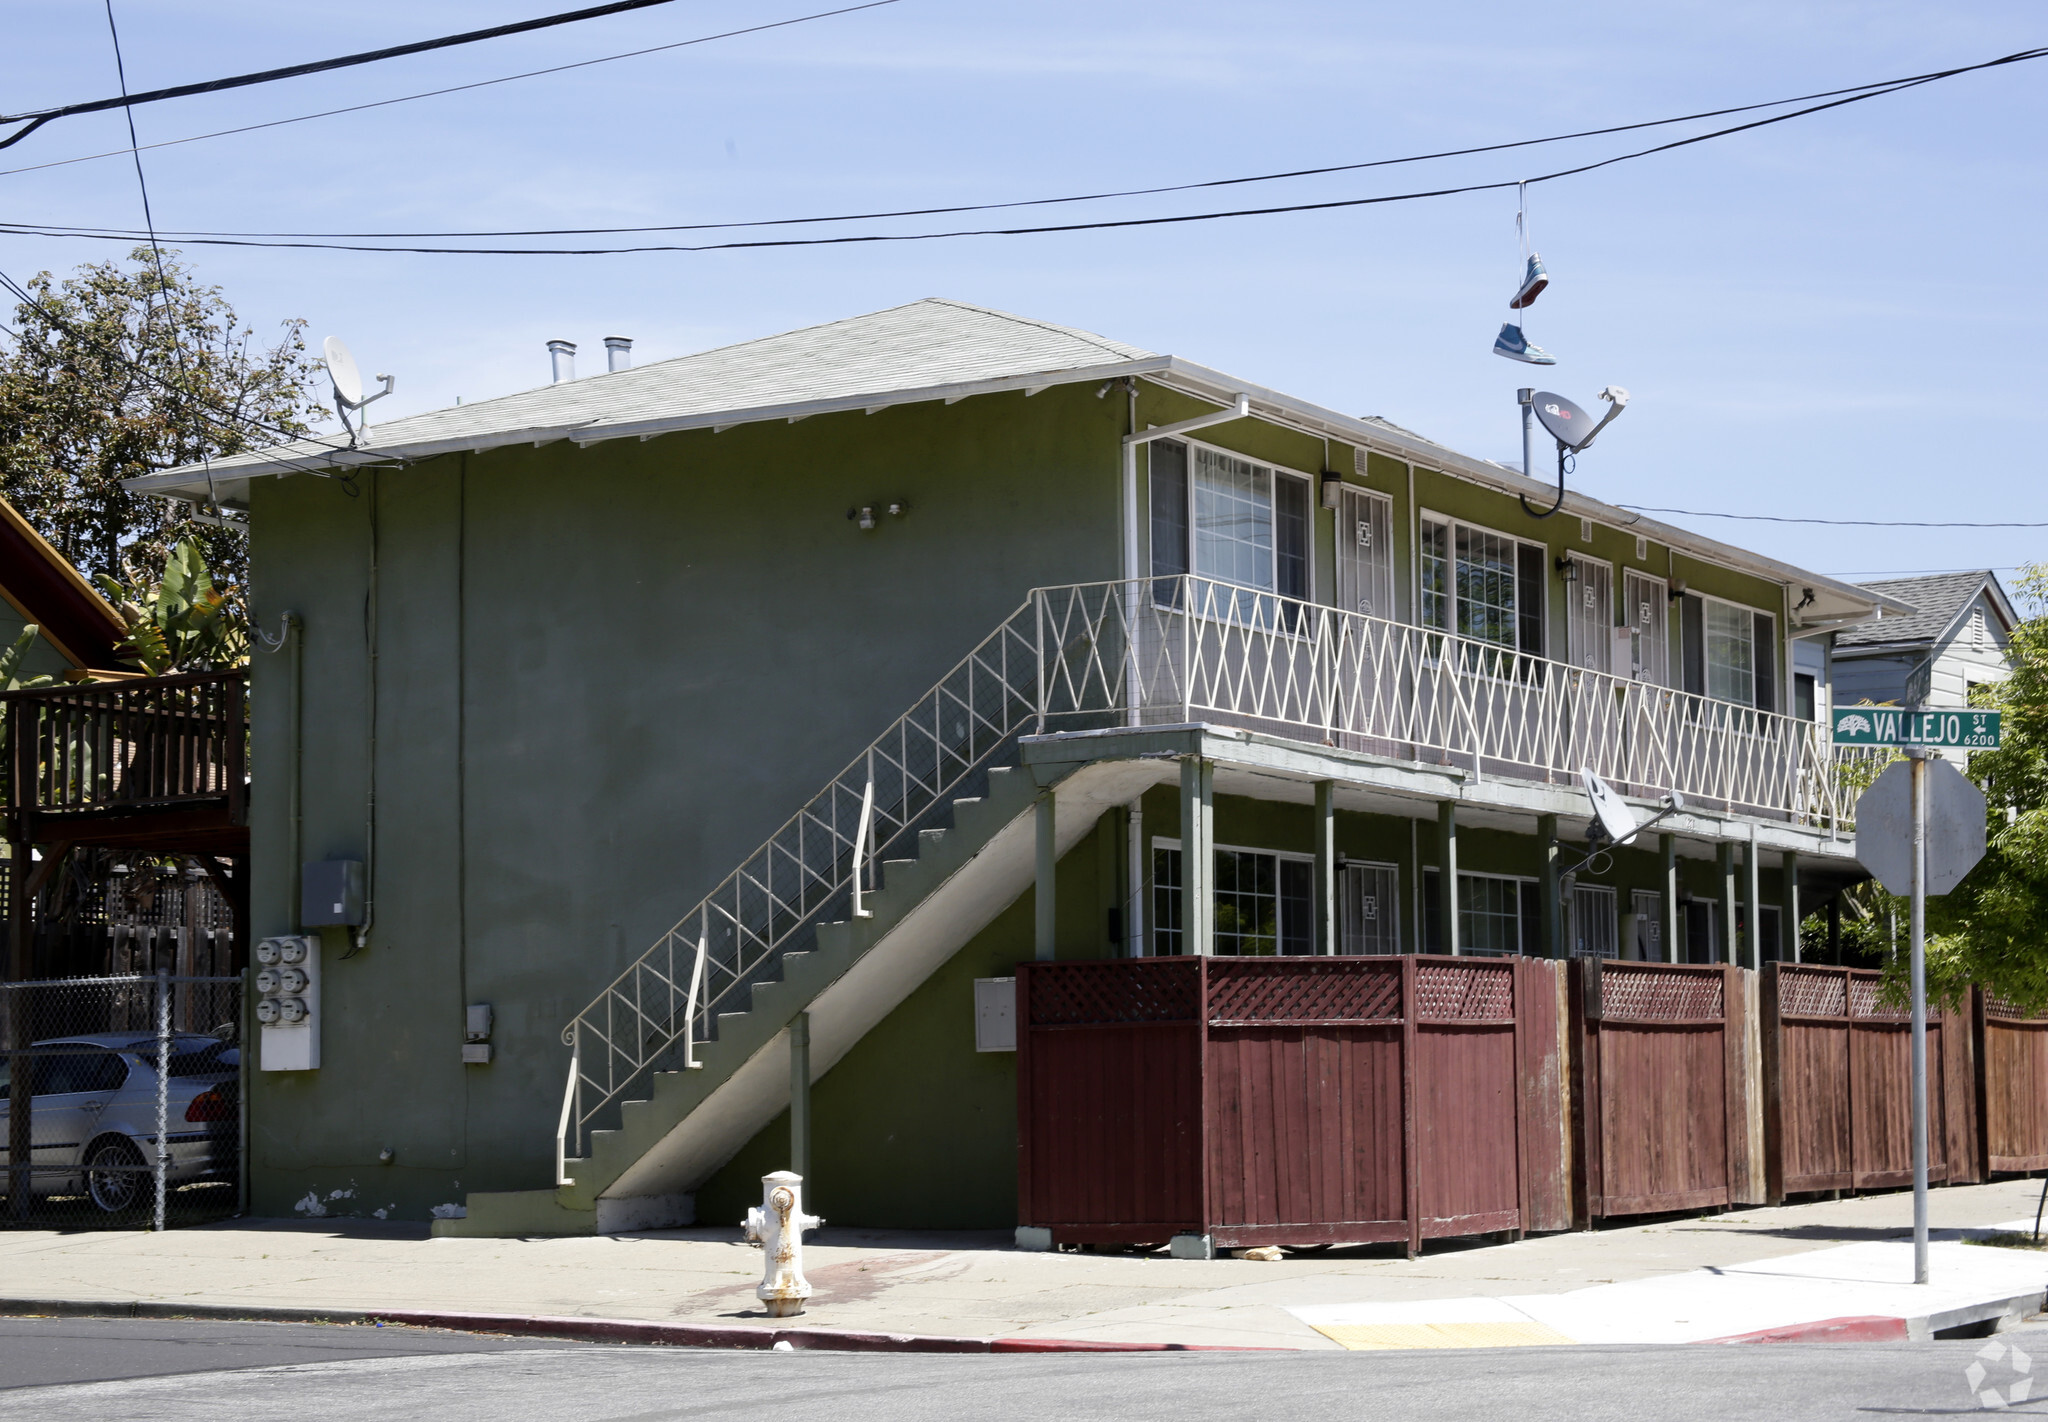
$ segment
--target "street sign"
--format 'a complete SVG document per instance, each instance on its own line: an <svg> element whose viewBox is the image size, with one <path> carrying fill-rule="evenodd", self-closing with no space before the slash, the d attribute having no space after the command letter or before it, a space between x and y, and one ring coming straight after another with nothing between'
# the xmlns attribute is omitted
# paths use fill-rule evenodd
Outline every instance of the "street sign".
<svg viewBox="0 0 2048 1422"><path fill-rule="evenodd" d="M1976 864L1986 852L1986 801L1983 793L1950 762L1933 757L1927 761L1926 892L1931 895L1947 894ZM1910 895L1913 822L1911 799L1911 761L1898 761L1887 768L1856 803L1856 857L1892 894Z"/></svg>
<svg viewBox="0 0 2048 1422"><path fill-rule="evenodd" d="M1968 709L1911 710L1892 707L1862 706L1835 709L1832 714L1834 745L1903 746L1976 749L1996 748L2000 743L2000 712Z"/></svg>

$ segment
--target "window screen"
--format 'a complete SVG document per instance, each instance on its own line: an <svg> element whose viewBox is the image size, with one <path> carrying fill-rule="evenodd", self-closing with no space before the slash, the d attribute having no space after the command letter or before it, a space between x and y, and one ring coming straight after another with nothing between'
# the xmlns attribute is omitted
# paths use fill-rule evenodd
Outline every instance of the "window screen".
<svg viewBox="0 0 2048 1422"><path fill-rule="evenodd" d="M1270 591L1275 591L1275 539L1272 470L1208 448L1196 448L1192 484L1193 563L1196 574L1234 584Z"/></svg>

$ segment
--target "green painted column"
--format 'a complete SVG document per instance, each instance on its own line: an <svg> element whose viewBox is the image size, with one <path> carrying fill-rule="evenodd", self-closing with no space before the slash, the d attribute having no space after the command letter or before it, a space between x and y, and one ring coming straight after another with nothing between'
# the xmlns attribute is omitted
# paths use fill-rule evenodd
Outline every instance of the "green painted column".
<svg viewBox="0 0 2048 1422"><path fill-rule="evenodd" d="M1666 962L1681 962L1680 927L1680 877L1675 833L1662 833L1660 838L1663 872L1662 910L1663 916L1663 949Z"/></svg>
<svg viewBox="0 0 2048 1422"><path fill-rule="evenodd" d="M1049 789L1040 794L1035 806L1036 866L1034 897L1035 919L1035 958L1040 961L1052 961L1056 955L1056 892L1057 848L1055 796Z"/></svg>
<svg viewBox="0 0 2048 1422"><path fill-rule="evenodd" d="M1743 885L1746 926L1746 967L1760 970L1764 945L1762 941L1759 850L1756 827L1752 824L1749 828L1749 838L1745 847Z"/></svg>
<svg viewBox="0 0 2048 1422"><path fill-rule="evenodd" d="M1801 961L1800 935L1799 930L1801 918L1797 876L1798 870L1798 853L1790 850L1784 852L1781 872L1783 876L1780 903L1780 960L1795 963Z"/></svg>
<svg viewBox="0 0 2048 1422"><path fill-rule="evenodd" d="M1737 920L1738 886L1734 841L1723 839L1717 843L1717 865L1719 884L1719 902L1722 948L1722 961L1733 964L1738 963Z"/></svg>
<svg viewBox="0 0 2048 1422"><path fill-rule="evenodd" d="M1542 815L1538 817L1539 840L1544 858L1540 887L1543 940L1541 945L1544 956L1559 960L1569 955L1563 936L1560 872L1561 847L1557 837L1557 815Z"/></svg>
<svg viewBox="0 0 2048 1422"><path fill-rule="evenodd" d="M797 1013L789 1028L791 1097L790 1110L790 1169L803 1178L805 1186L804 1201L815 1209L816 1193L810 1178L811 1136L810 1024L808 1011Z"/></svg>
<svg viewBox="0 0 2048 1422"><path fill-rule="evenodd" d="M1314 951L1323 955L1337 955L1341 950L1338 919L1334 804L1334 783L1320 780L1315 786L1314 819L1314 908L1315 918Z"/></svg>
<svg viewBox="0 0 2048 1422"><path fill-rule="evenodd" d="M1210 955L1214 948L1213 880L1214 870L1213 815L1213 763L1195 756L1181 761L1182 876L1182 914L1183 952L1194 955Z"/></svg>
<svg viewBox="0 0 2048 1422"><path fill-rule="evenodd" d="M1442 931L1441 950L1452 955L1461 954L1461 939L1458 909L1458 845L1455 801L1440 801L1438 813L1439 845L1438 913Z"/></svg>

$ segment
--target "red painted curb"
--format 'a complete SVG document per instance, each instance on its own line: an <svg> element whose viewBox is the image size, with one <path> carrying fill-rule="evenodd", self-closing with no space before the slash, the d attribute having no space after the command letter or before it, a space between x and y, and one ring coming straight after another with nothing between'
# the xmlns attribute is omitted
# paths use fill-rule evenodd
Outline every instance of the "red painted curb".
<svg viewBox="0 0 2048 1422"><path fill-rule="evenodd" d="M1907 1320L1894 1316L1849 1316L1793 1325L1703 1341L1717 1344L1744 1343L1815 1342L1876 1342L1905 1341L1909 1337Z"/></svg>

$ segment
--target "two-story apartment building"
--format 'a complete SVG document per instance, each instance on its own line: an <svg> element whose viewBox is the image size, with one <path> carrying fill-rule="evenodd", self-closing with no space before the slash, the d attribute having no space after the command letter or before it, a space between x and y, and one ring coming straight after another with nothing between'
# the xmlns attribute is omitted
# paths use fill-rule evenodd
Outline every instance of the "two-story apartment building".
<svg viewBox="0 0 2048 1422"><path fill-rule="evenodd" d="M360 860L367 885L359 925L322 928L319 1067L258 1074L250 1146L257 1210L438 1215L446 1232L572 1232L737 1216L765 1170L797 1163L837 1224L999 1226L1015 1223L1015 1070L1002 1038L1002 980L1021 960L1163 954L1590 953L1725 960L1792 955L1800 892L1859 877L1832 752L1790 700L1798 641L1906 604L1575 495L1546 520L1542 485L1376 418L1348 416L1172 355L952 301L936 300L379 425L361 449L310 444L215 462L211 482L252 518L255 607L267 631L291 613L303 634L253 668L257 931L298 929L301 862ZM1587 768L1649 811L1674 790L1687 804L1654 835L1561 876L1584 852ZM197 471L137 481L157 494L197 495Z"/></svg>

